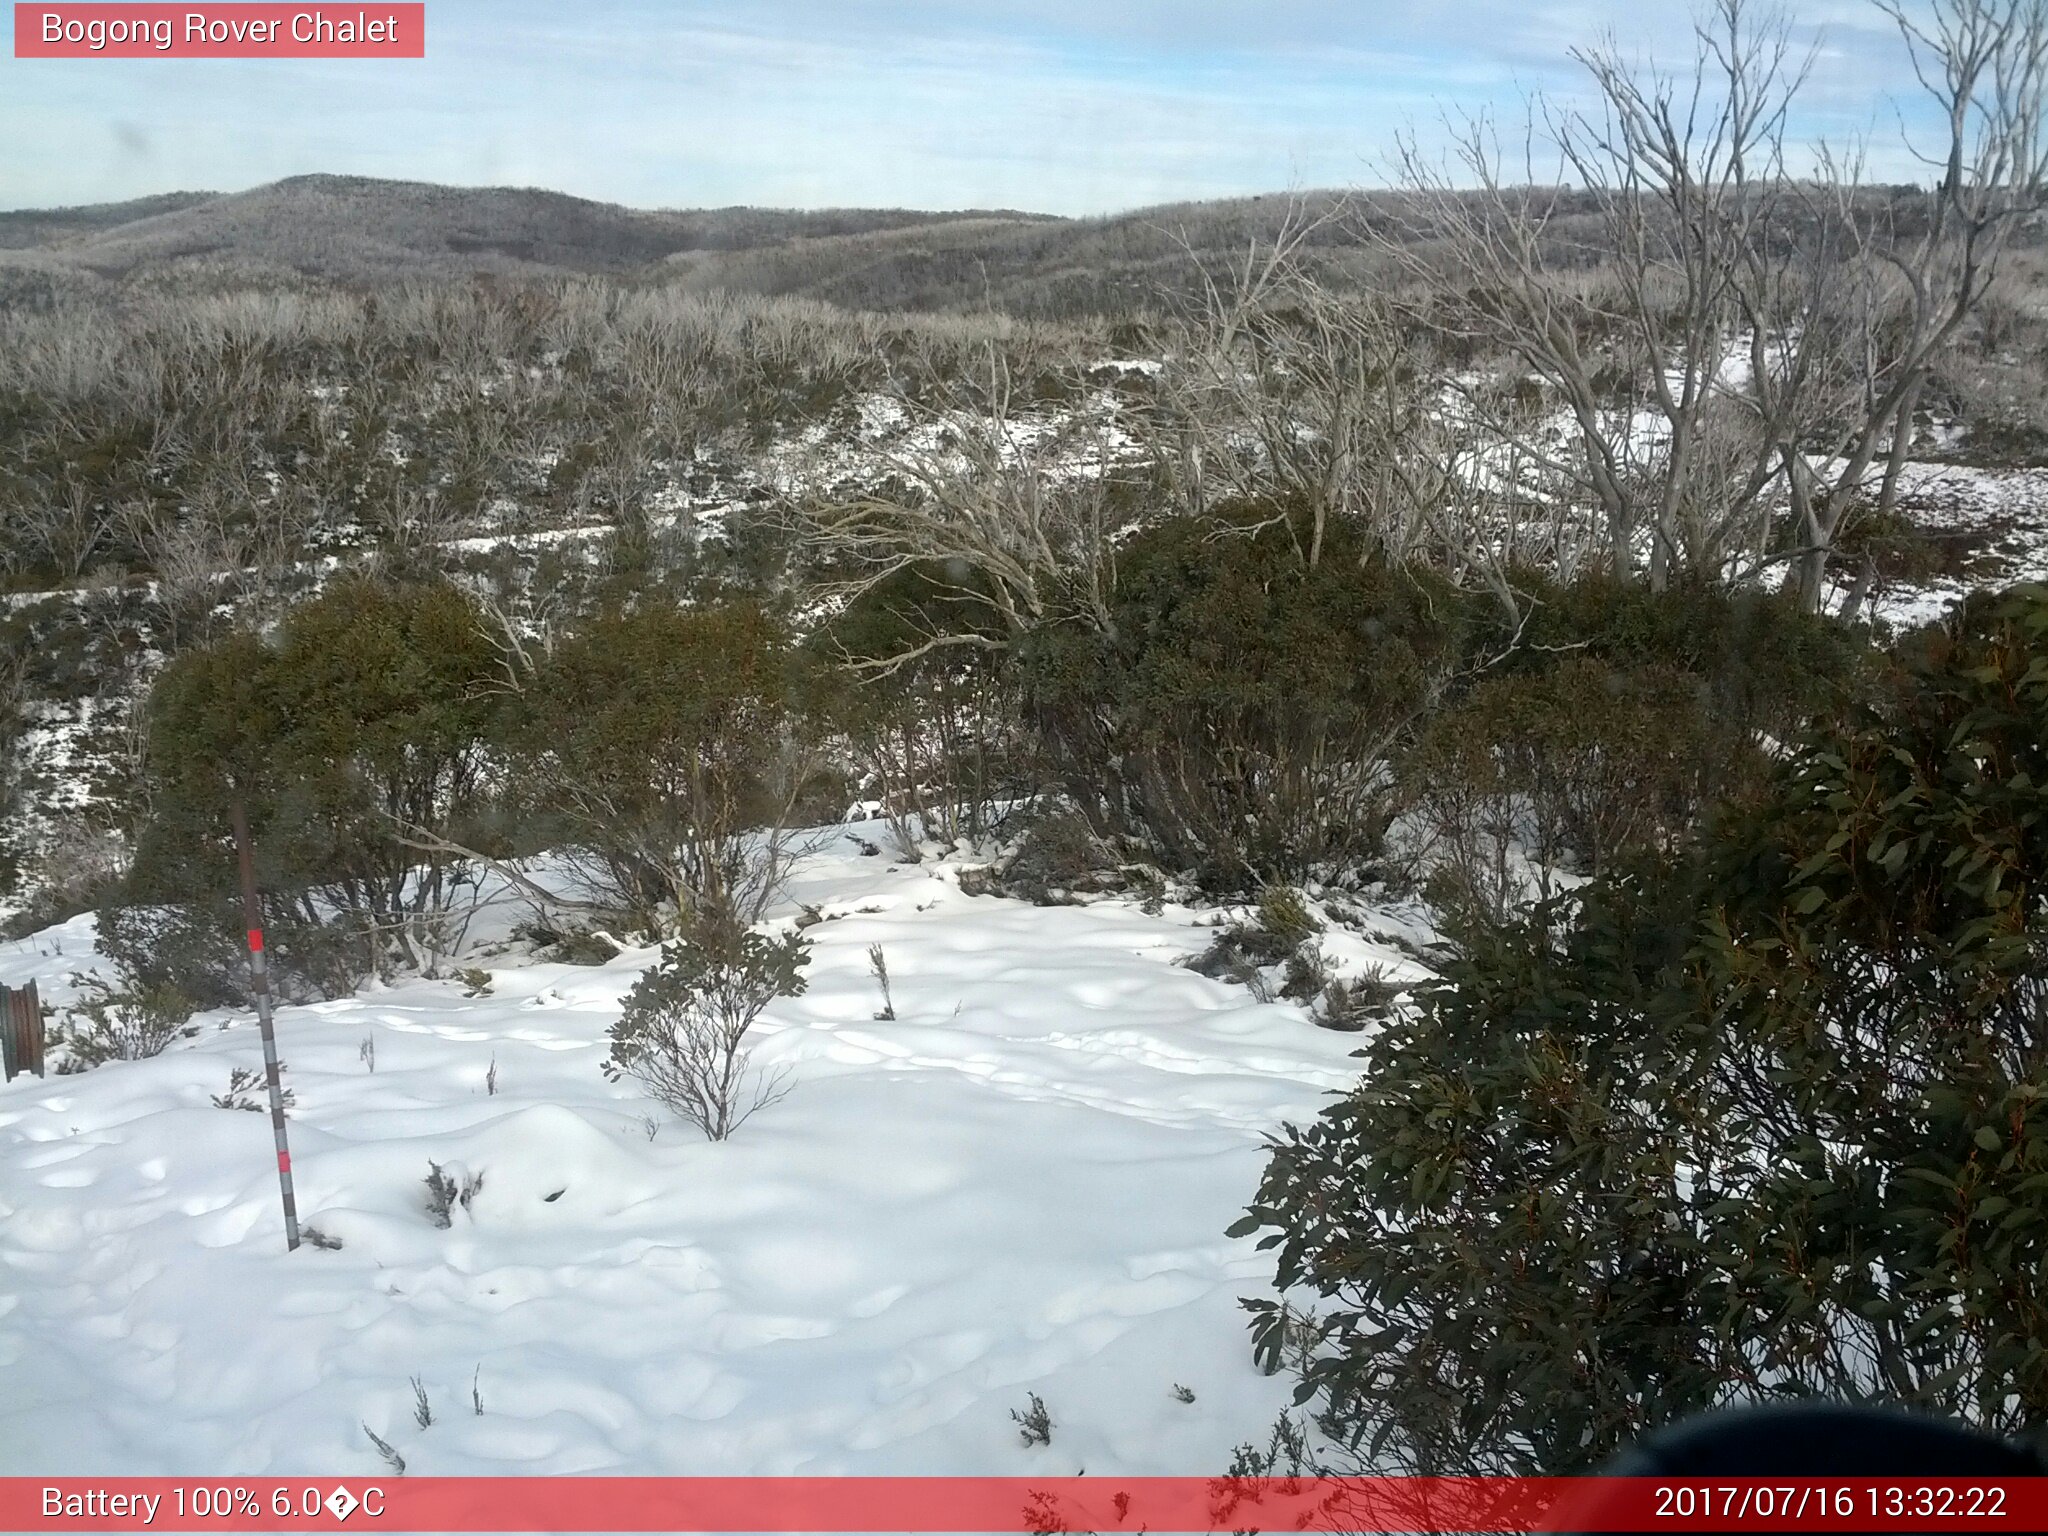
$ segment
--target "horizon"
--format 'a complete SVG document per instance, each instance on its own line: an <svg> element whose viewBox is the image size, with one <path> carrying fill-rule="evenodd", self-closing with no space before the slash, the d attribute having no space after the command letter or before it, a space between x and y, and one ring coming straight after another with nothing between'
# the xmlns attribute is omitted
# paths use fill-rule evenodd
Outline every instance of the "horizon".
<svg viewBox="0 0 2048 1536"><path fill-rule="evenodd" d="M544 190L645 211L732 207L1027 211L1065 218L1109 217L1154 206L1379 183L1400 134L1440 149L1443 115L1514 112L1533 95L1567 107L1582 99L1583 73L1569 52L1612 36L1624 54L1675 65L1691 56L1691 10L1589 0L1518 6L1483 0L1446 7L1401 0L1365 13L1299 0L1264 5L1143 0L1109 13L1074 0L1030 0L969 14L925 0L876 0L853 13L809 0L706 0L684 7L614 0L569 11L537 1L432 0L424 60L13 59L0 96L0 206L15 212L87 207L195 189L226 196L307 174L332 174L460 187ZM1784 8L1797 47L1816 50L1790 136L1797 147L1867 143L1870 180L1901 181L1915 165L1899 134L1915 122L1917 86L1892 23L1861 0L1800 0Z"/></svg>
<svg viewBox="0 0 2048 1536"><path fill-rule="evenodd" d="M307 171L247 186L231 188L173 187L100 202L0 207L0 218L85 212L130 203L176 198L211 200L241 196L298 182L324 180L361 182L394 187L414 186L459 193L509 193L559 197L644 215L735 212L810 214L843 213L904 213L946 218L974 215L1074 223L1118 220L1165 209L1278 199L1336 199L1398 194L1402 188L1382 185L1283 188L1138 205L1085 214L1064 214L1023 207L950 207L885 204L826 203L808 207L764 202L701 204L651 204L615 203L550 186L508 183L455 183L326 171ZM1897 182L1868 176L1863 187L1927 186L1927 178L1902 177ZM1523 187L1571 192L1580 189L1570 182L1509 184L1508 191Z"/></svg>

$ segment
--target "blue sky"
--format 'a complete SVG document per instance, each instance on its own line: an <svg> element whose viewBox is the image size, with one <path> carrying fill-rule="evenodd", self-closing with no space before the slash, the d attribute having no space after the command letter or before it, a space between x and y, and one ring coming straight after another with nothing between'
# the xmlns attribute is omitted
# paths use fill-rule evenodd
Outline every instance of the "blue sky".
<svg viewBox="0 0 2048 1536"><path fill-rule="evenodd" d="M591 0L429 0L427 58L413 61L0 60L0 208L89 203L177 189L235 190L315 170L469 184L535 185L638 206L1001 206L1080 214L1243 192L1384 182L1386 154L1404 127L1431 139L1441 112L1516 105L1531 90L1568 98L1581 88L1567 50L1612 31L1625 49L1676 62L1689 54L1690 11L1678 0L959 0ZM1904 176L1897 112L1915 91L1895 32L1865 0L1794 0L1786 8L1801 36L1821 44L1798 127L1804 137L1870 137L1872 170Z"/></svg>

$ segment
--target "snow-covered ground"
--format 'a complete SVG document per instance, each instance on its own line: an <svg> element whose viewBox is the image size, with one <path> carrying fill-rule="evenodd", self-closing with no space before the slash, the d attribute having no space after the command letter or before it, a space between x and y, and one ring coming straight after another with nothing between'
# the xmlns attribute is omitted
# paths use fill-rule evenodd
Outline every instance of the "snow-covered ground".
<svg viewBox="0 0 2048 1536"><path fill-rule="evenodd" d="M1149 916L1123 901L1045 909L961 892L947 864L894 865L837 836L807 858L789 895L818 909L806 994L771 1008L756 1058L794 1086L723 1145L707 1143L636 1090L601 1076L607 1031L649 950L591 968L495 957L490 994L428 979L278 1013L300 1214L344 1247L285 1252L267 1115L213 1107L233 1068L261 1067L253 1017L215 1012L162 1057L0 1087L0 1473L341 1473L384 1469L364 1426L393 1444L412 1473L1215 1473L1283 1409L1290 1383L1253 1367L1238 1298L1270 1285L1269 1257L1225 1235L1262 1169L1261 1136L1354 1080L1356 1039L1174 965L1209 937L1190 911ZM89 916L0 949L0 982L37 978L60 1005L93 952ZM484 1179L471 1208L438 1230L425 1210L428 1161ZM1037 1392L1053 1419L1051 1445L1026 1449L1012 1418ZM1346 932L1341 957L1416 975L1413 962ZM883 1023L867 948L884 947L898 1018ZM415 1377L434 1421L415 1423Z"/></svg>
<svg viewBox="0 0 2048 1536"><path fill-rule="evenodd" d="M1916 461L1905 465L1900 486L1900 513L1924 536L1935 543L1951 543L1968 552L1968 567L1962 574L1880 584L1872 591L1865 611L1900 630L1938 620L1973 590L2012 582L2048 580L2048 468L1986 468ZM1837 572L1838 588L1847 587L1854 570Z"/></svg>

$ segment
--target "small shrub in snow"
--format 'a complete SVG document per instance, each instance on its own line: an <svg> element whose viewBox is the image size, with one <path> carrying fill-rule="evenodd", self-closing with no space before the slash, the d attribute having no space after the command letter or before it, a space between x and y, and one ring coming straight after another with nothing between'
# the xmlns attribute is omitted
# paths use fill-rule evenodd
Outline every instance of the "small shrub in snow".
<svg viewBox="0 0 2048 1536"><path fill-rule="evenodd" d="M1286 972L1280 995L1304 1001L1314 998L1328 979L1327 962L1317 948L1306 948L1323 927L1311 914L1302 895L1288 886L1266 886L1249 918L1222 929L1204 952L1183 962L1199 974L1247 986L1260 1001L1271 1000L1271 989L1263 972L1266 968L1286 961Z"/></svg>
<svg viewBox="0 0 2048 1536"><path fill-rule="evenodd" d="M1011 1409L1011 1417L1020 1427L1020 1436L1025 1446L1049 1445L1054 1424L1041 1397L1036 1392L1028 1394L1028 1406L1022 1410Z"/></svg>
<svg viewBox="0 0 2048 1536"><path fill-rule="evenodd" d="M756 1110L778 1099L786 1089L781 1075L759 1078L750 1068L746 1035L774 998L801 994L806 984L800 972L809 948L800 933L771 939L727 922L700 918L680 938L663 946L659 961L637 981L611 1034L612 1052L603 1067L608 1078L633 1077L666 1105L713 1140L723 1140Z"/></svg>
<svg viewBox="0 0 2048 1536"><path fill-rule="evenodd" d="M1280 994L1284 998L1310 1004L1322 997L1335 980L1328 958L1317 944L1307 942L1288 956L1285 963Z"/></svg>
<svg viewBox="0 0 2048 1536"><path fill-rule="evenodd" d="M262 1071L249 1068L235 1068L231 1070L227 1093L210 1095L214 1107L255 1112L260 1112L267 1108L266 1078ZM283 1088L280 1095L281 1103L288 1108L295 1103L294 1090Z"/></svg>
<svg viewBox="0 0 2048 1536"><path fill-rule="evenodd" d="M1192 1389L1184 1385L1176 1383L1173 1387L1172 1392L1176 1400L1184 1404L1193 1404L1196 1400L1196 1394Z"/></svg>
<svg viewBox="0 0 2048 1536"><path fill-rule="evenodd" d="M1204 976L1241 985L1254 985L1263 967L1279 962L1288 955L1289 949L1278 942L1272 934L1254 925L1234 924L1221 930L1203 952L1183 962L1191 969Z"/></svg>
<svg viewBox="0 0 2048 1536"><path fill-rule="evenodd" d="M480 1170L474 1173L465 1172L459 1182L440 1165L430 1161L430 1171L425 1180L428 1193L428 1211L436 1226L444 1229L452 1226L453 1210L458 1206L466 1212L484 1185L484 1173Z"/></svg>
<svg viewBox="0 0 2048 1536"><path fill-rule="evenodd" d="M487 1096L495 1096L497 1090L498 1076L496 1059L493 1054L486 1074L485 1081Z"/></svg>
<svg viewBox="0 0 2048 1536"><path fill-rule="evenodd" d="M1276 1421L1263 1449L1252 1442L1241 1443L1234 1451L1221 1492L1228 1502L1211 1514L1220 1519L1229 1514L1243 1495L1229 1485L1236 1479L1287 1480L1323 1475L1312 1457L1308 1427L1295 1415L1283 1413Z"/></svg>
<svg viewBox="0 0 2048 1536"><path fill-rule="evenodd" d="M365 1065L369 1072L374 1073L376 1069L376 1052L374 1038L366 1035L359 1045L359 1058Z"/></svg>
<svg viewBox="0 0 2048 1536"><path fill-rule="evenodd" d="M997 892L1045 905L1063 903L1076 894L1114 889L1122 882L1117 873L1120 861L1115 852L1102 842L1079 814L1062 811L1046 815L1032 824L994 885Z"/></svg>
<svg viewBox="0 0 2048 1536"><path fill-rule="evenodd" d="M73 1060L84 1066L95 1066L111 1060L139 1060L160 1055L185 1028L195 1008L191 999L172 985L155 985L129 991L115 991L96 978L87 983L91 995L84 996L73 1014L66 1042Z"/></svg>
<svg viewBox="0 0 2048 1536"><path fill-rule="evenodd" d="M547 953L548 958L560 963L593 966L606 964L620 953L620 946L607 935L596 931L575 931L564 934L556 940Z"/></svg>
<svg viewBox="0 0 2048 1536"><path fill-rule="evenodd" d="M1071 1517L1065 1512L1057 1498L1042 1490L1033 1490L1028 1493L1023 1511L1025 1529L1029 1536L1070 1536L1074 1529Z"/></svg>
<svg viewBox="0 0 2048 1536"><path fill-rule="evenodd" d="M1054 1495L1042 1490L1033 1490L1028 1493L1023 1510L1024 1528L1029 1536L1073 1536L1075 1529L1074 1518Z"/></svg>
<svg viewBox="0 0 2048 1536"><path fill-rule="evenodd" d="M490 995L493 990L491 972L477 967L466 967L457 970L456 979L464 986L464 997L474 997Z"/></svg>
<svg viewBox="0 0 2048 1536"><path fill-rule="evenodd" d="M1317 1023L1333 1030L1355 1032L1388 1018L1404 989L1389 978L1383 968L1375 966L1357 978L1330 980L1310 1014Z"/></svg>
<svg viewBox="0 0 2048 1536"><path fill-rule="evenodd" d="M406 1462L397 1450L364 1423L362 1427L371 1442L387 1465L391 1468L395 1475L403 1475L406 1469Z"/></svg>
<svg viewBox="0 0 2048 1536"><path fill-rule="evenodd" d="M302 1241L316 1248L330 1251L342 1249L343 1245L341 1240L330 1235L315 1227L307 1226L301 1229Z"/></svg>
<svg viewBox="0 0 2048 1536"><path fill-rule="evenodd" d="M482 1416L484 1412L480 1389L480 1364L473 1373L472 1388L472 1400L473 1412L475 1416Z"/></svg>
<svg viewBox="0 0 2048 1536"><path fill-rule="evenodd" d="M869 945L868 954L871 971L879 983L883 999L883 1009L875 1015L877 1020L892 1021L897 1017L894 1004L885 954L880 943Z"/></svg>
<svg viewBox="0 0 2048 1536"><path fill-rule="evenodd" d="M433 1422L433 1415L427 1392L421 1377L415 1376L410 1378L415 1400L413 1414L416 1424L422 1428L430 1427Z"/></svg>
<svg viewBox="0 0 2048 1536"><path fill-rule="evenodd" d="M1292 950L1320 933L1323 926L1310 912L1302 893L1290 886L1269 885L1262 888L1256 909L1258 927Z"/></svg>

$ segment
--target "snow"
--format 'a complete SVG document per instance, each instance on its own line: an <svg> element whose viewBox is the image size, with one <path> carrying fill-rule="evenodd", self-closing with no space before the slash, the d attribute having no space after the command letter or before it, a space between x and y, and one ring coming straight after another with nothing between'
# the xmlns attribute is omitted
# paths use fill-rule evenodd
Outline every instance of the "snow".
<svg viewBox="0 0 2048 1536"><path fill-rule="evenodd" d="M215 1012L161 1058L0 1087L0 1474L379 1472L366 1427L395 1445L411 1473L1197 1474L1218 1471L1285 1406L1289 1383L1253 1367L1238 1298L1269 1287L1270 1259L1223 1232L1255 1189L1265 1134L1354 1081L1356 1040L1173 964L1210 936L1185 908L1150 916L1123 901L1044 909L960 892L956 866L865 858L842 828L798 869L785 912L816 908L806 995L777 1003L759 1029L758 1064L788 1071L793 1091L716 1145L598 1070L624 994L654 951L631 949L601 968L495 957L489 994L425 979L277 1014L301 1218L345 1246L285 1252L266 1115L213 1107L233 1068L261 1065L252 1017ZM0 982L35 978L60 1006L92 954L89 916L0 949ZM428 1161L483 1178L474 1202L439 1230L424 1208ZM1009 1415L1038 1392L1055 1422L1051 1446L1025 1448ZM898 1018L884 1022L867 955L885 951ZM433 1424L415 1423L413 1376L429 1395Z"/></svg>
<svg viewBox="0 0 2048 1536"><path fill-rule="evenodd" d="M1899 509L1917 530L1932 540L1953 542L1970 551L1968 566L1962 575L1941 575L1919 580L1880 583L1870 594L1863 611L1899 630L1937 621L1973 590L2015 582L2048 580L2048 468L1991 468L1912 460L1901 468ZM1835 573L1834 603L1838 607L1856 573L1846 562Z"/></svg>

